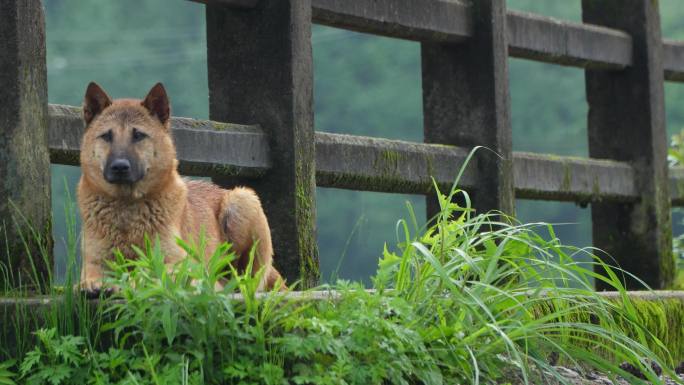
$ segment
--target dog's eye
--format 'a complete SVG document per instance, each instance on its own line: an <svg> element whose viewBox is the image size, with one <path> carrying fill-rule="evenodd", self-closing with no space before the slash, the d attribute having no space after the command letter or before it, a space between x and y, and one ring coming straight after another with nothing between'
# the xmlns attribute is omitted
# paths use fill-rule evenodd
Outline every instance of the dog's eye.
<svg viewBox="0 0 684 385"><path fill-rule="evenodd" d="M98 138L102 139L108 143L111 143L113 140L113 135L112 130L108 130L108 131L100 135Z"/></svg>
<svg viewBox="0 0 684 385"><path fill-rule="evenodd" d="M133 142L138 142L148 137L148 135L134 128L132 132L132 136Z"/></svg>

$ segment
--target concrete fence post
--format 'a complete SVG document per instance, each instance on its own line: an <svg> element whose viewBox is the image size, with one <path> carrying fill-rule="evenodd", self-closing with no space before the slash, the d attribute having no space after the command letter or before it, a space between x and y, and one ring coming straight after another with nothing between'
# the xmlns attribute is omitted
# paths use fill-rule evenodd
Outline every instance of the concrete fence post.
<svg viewBox="0 0 684 385"><path fill-rule="evenodd" d="M262 0L252 9L238 9L223 5L206 5L210 116L211 120L248 124L259 124L269 137L272 167L263 178L247 183L257 190L264 206L271 227L275 253L275 265L291 284L300 278L306 288L318 283L319 267L315 228L315 182L313 108L313 79L311 33L311 0ZM219 184L229 182L215 179Z"/></svg>
<svg viewBox="0 0 684 385"><path fill-rule="evenodd" d="M672 251L672 237L667 156L667 139L664 106L664 77L662 43L658 2L650 0L582 0L584 22L622 30L631 35L633 46L632 65L622 71L586 70L586 91L589 108L588 123L589 153L592 158L602 158L629 162L634 168L639 199L637 203L592 203L593 244L611 255L605 262L618 265L656 289L666 288L672 281L675 267ZM634 279L626 277L627 288L640 288ZM606 288L597 281L597 290Z"/></svg>
<svg viewBox="0 0 684 385"><path fill-rule="evenodd" d="M497 209L508 214L514 214L514 188L512 168L512 150L508 69L508 51L505 0L483 0L472 3L473 36L460 43L421 43L422 65L424 129L424 142L454 145L470 148L484 146L496 152L480 150L476 157L478 179L471 193L474 207L479 213ZM429 195L427 199L428 218L439 212L435 198Z"/></svg>
<svg viewBox="0 0 684 385"><path fill-rule="evenodd" d="M42 285L48 282L49 271L52 267L52 251L50 197L50 165L47 130L47 82L44 14L40 0L0 0L0 255L0 291L10 287Z"/></svg>

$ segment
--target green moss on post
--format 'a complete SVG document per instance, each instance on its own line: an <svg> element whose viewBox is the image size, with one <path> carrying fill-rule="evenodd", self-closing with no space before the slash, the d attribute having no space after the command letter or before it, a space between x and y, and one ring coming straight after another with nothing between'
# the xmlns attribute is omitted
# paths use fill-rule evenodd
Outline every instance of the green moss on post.
<svg viewBox="0 0 684 385"><path fill-rule="evenodd" d="M402 156L399 152L391 150L382 150L378 156L375 160L373 166L376 171L384 177L390 177L395 174L396 174L399 167L399 163L402 159Z"/></svg>
<svg viewBox="0 0 684 385"><path fill-rule="evenodd" d="M563 165L564 169L563 179L562 183L561 188L564 191L570 191L572 184L572 177L571 168L569 164L566 163Z"/></svg>
<svg viewBox="0 0 684 385"><path fill-rule="evenodd" d="M597 202L601 200L601 191L599 181L597 176L594 176L592 183L592 193L593 195L592 200Z"/></svg>

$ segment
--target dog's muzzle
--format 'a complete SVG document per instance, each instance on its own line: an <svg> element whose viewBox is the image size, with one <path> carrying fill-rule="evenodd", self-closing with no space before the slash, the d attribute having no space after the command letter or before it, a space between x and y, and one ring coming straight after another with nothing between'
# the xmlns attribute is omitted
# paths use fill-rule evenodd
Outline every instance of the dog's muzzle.
<svg viewBox="0 0 684 385"><path fill-rule="evenodd" d="M114 158L109 160L108 159L104 172L104 177L107 182L114 184L133 184L142 178L142 173L139 172L135 166L128 158Z"/></svg>

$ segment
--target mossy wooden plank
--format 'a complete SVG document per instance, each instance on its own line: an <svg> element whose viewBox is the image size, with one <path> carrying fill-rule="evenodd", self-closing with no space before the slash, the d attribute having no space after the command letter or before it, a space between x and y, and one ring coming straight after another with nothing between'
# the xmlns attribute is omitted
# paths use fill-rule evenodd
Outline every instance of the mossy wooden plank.
<svg viewBox="0 0 684 385"><path fill-rule="evenodd" d="M179 171L185 175L210 176L236 176L254 178L262 176L271 166L270 152L266 137L260 127L178 117L171 117L172 133L178 154L179 164ZM51 162L60 164L79 165L80 140L84 129L81 108L70 106L49 104L49 141Z"/></svg>
<svg viewBox="0 0 684 385"><path fill-rule="evenodd" d="M463 2L439 0L426 1L394 0L372 1L312 0L314 22L339 28L343 28L361 32L425 42L461 42L477 34L472 17L473 6ZM631 64L631 39L629 35L618 30L572 22L523 12L509 11L507 15L507 30L510 56L579 67L613 69L623 68Z"/></svg>
<svg viewBox="0 0 684 385"><path fill-rule="evenodd" d="M680 82L684 81L684 42L665 39L663 42L663 64L665 72L665 76L666 80Z"/></svg>
<svg viewBox="0 0 684 385"><path fill-rule="evenodd" d="M255 6L259 0L190 0L195 2L207 4L214 4L222 6L227 6L239 8L250 8Z"/></svg>
<svg viewBox="0 0 684 385"><path fill-rule="evenodd" d="M511 56L540 61L587 68L620 69L630 65L632 58L632 44L631 37L622 31L585 24L561 20L549 17L520 12L508 11L507 20L509 52Z"/></svg>
<svg viewBox="0 0 684 385"><path fill-rule="evenodd" d="M410 142L361 136L315 132L316 161L316 181L319 186L358 190L415 194L426 194L433 190L432 177L443 188L450 187L469 153L467 148L458 146ZM628 162L519 152L513 152L513 164L516 195L528 199L571 201L582 203L602 201L634 202L639 199L633 167ZM273 167L267 135L257 126L173 117L171 124L180 162L179 169L184 174L218 177L244 177L250 180L262 177ZM51 162L78 166L80 138L83 130L80 107L49 105L49 141ZM684 168L673 168L670 173L671 192L673 204L684 205ZM472 159L460 182L460 187L471 189L478 177L476 159Z"/></svg>
<svg viewBox="0 0 684 385"><path fill-rule="evenodd" d="M350 1L345 0L312 0L312 16L315 23L366 33L424 42L461 42L470 38L475 33L471 18L472 6L464 2L445 0L425 0L421 1L403 0ZM509 50L510 56L526 59L592 69L622 69L632 64L632 43L630 35L617 29L569 21L525 12L509 11L507 15ZM663 45L665 79L672 81L684 82L684 43L665 39ZM195 2L243 8L253 8L259 0L190 0Z"/></svg>
<svg viewBox="0 0 684 385"><path fill-rule="evenodd" d="M314 22L334 27L404 39L423 41L459 42L472 35L472 28L469 8L462 3L446 0L417 1L412 0L353 1L345 0L312 0Z"/></svg>
<svg viewBox="0 0 684 385"><path fill-rule="evenodd" d="M316 181L319 186L383 192L414 193L428 194L433 188L432 177L443 188L448 189L454 181L468 154L467 150L461 147L410 142L358 136L316 132ZM475 180L474 166L470 164L461 181L460 186L466 188L472 186Z"/></svg>
<svg viewBox="0 0 684 385"><path fill-rule="evenodd" d="M514 177L516 189L516 197L527 199L554 200L559 201L572 201L582 203L608 201L635 202L639 195L634 180L634 169L629 163L616 161L520 152L514 152Z"/></svg>

